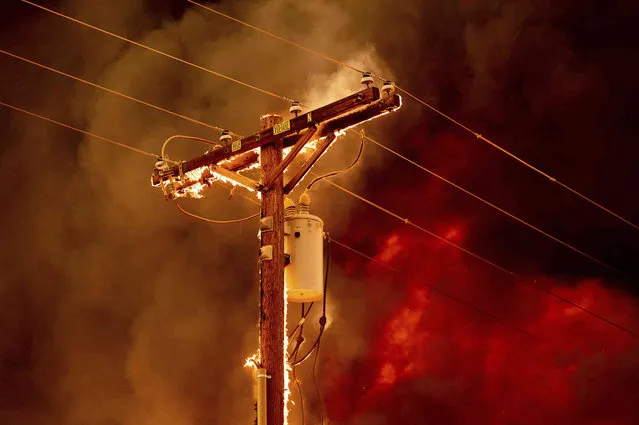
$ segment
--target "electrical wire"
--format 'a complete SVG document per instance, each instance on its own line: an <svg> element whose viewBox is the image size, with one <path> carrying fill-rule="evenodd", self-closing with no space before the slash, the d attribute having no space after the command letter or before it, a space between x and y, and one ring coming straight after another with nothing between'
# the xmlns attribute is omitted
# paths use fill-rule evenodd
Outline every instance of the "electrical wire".
<svg viewBox="0 0 639 425"><path fill-rule="evenodd" d="M73 22L126 42L163 56L177 61L192 67L243 86L260 92L267 95L283 100L290 103L294 102L294 100L260 88L202 66L198 65L162 51L119 35L72 17L27 0L21 0L22 2L38 8L45 11Z"/></svg>
<svg viewBox="0 0 639 425"><path fill-rule="evenodd" d="M210 145L214 146L216 148L221 148L221 145L219 143L211 141L207 139L191 136L179 135L175 135L166 139L162 146L161 153L161 158L166 161L167 157L165 152L167 145L173 140L180 139L193 140L201 142Z"/></svg>
<svg viewBox="0 0 639 425"><path fill-rule="evenodd" d="M490 140L417 96L409 91L395 84L395 88L415 101L459 127L484 142L504 153L528 168L541 175L550 181L555 183L594 206L620 220L639 231L639 226L585 195L539 169L507 149ZM333 58L323 53L287 39L283 37L216 10L203 5L192 0L186 0L191 3L225 18L240 24L276 39L338 65L357 72L363 74L365 71L342 61ZM383 77L372 72L369 74L380 81L387 81Z"/></svg>
<svg viewBox="0 0 639 425"><path fill-rule="evenodd" d="M478 139L497 149L550 181L560 186L594 206L633 227L639 231L639 226L628 220L587 196L576 190L539 169L515 154L468 127L404 89L396 85L397 89L419 103L448 120L462 129L470 133Z"/></svg>
<svg viewBox="0 0 639 425"><path fill-rule="evenodd" d="M370 142L438 179L450 185L520 223L585 257L600 264L598 259L586 253L524 220L501 208L487 200L464 188L390 148L368 136L364 135L364 138ZM157 106L152 104L105 87L66 73L39 63L0 49L1 53L75 80L124 98L189 121L215 130L224 131L221 127L208 124ZM233 132L228 132L238 138L243 136Z"/></svg>
<svg viewBox="0 0 639 425"><path fill-rule="evenodd" d="M569 249L585 257L590 260L611 270L618 274L623 275L623 273L589 254L558 238L538 227L522 219L494 204L482 197L462 187L440 175L418 163L410 159L370 137L366 136L364 138L377 146L418 168L436 178L455 188L503 214L512 219L543 235Z"/></svg>
<svg viewBox="0 0 639 425"><path fill-rule="evenodd" d="M129 145L124 144L86 131L72 126L35 113L4 102L0 101L0 105L23 113L57 125L77 132L114 145L120 147L157 159L157 155L134 147Z"/></svg>
<svg viewBox="0 0 639 425"><path fill-rule="evenodd" d="M0 53L25 62L57 74L74 80L109 93L154 109L205 127L222 132L226 129L203 122L187 116L153 104L123 93L75 76L37 62L7 51L0 49ZM243 137L236 133L230 132L228 133L239 138Z"/></svg>
<svg viewBox="0 0 639 425"><path fill-rule="evenodd" d="M289 341L293 337L298 329L302 326L311 310L315 302L311 302L308 309L307 309L305 314L303 314L300 320L293 330L289 333L287 337L289 338Z"/></svg>
<svg viewBox="0 0 639 425"><path fill-rule="evenodd" d="M363 128L360 133L362 137L360 146L359 151L356 157L352 163L347 167L341 170L330 172L319 176L312 180L307 186L306 190L310 190L313 185L318 182L324 179L348 172L349 171L356 166L360 159L362 155L364 147L364 143L365 133Z"/></svg>
<svg viewBox="0 0 639 425"><path fill-rule="evenodd" d="M393 272L397 272L397 269L394 268L380 261L361 252L345 244L344 244L333 238L331 238L331 242L336 244L347 250L348 250L369 260L386 269Z"/></svg>
<svg viewBox="0 0 639 425"><path fill-rule="evenodd" d="M535 167L518 156L471 129L460 122L424 101L408 91L396 85L397 89L419 103L426 107L475 136L479 140L483 141L506 154L534 171L612 216L639 230L639 226L633 223L587 196ZM27 0L20 0L23 2L74 22L135 45L219 77L279 99L292 103L293 99L275 93L244 82L169 54L110 32L77 19L45 7ZM338 61L318 52L260 29L249 24L242 23L252 28L310 52L347 68L360 72L360 70L345 63ZM384 80L381 76L371 73L376 79ZM200 4L192 2L202 7L207 8ZM220 13L223 17L229 16Z"/></svg>
<svg viewBox="0 0 639 425"><path fill-rule="evenodd" d="M214 224L234 224L244 222L260 216L260 212L243 218L231 220L215 220L206 218L189 212L183 209L179 204L180 203L175 202L176 208L186 215L199 220Z"/></svg>
<svg viewBox="0 0 639 425"><path fill-rule="evenodd" d="M329 273L330 259L330 243L331 239L329 233L326 231L326 260L323 293L324 291L323 304L323 313L324 323L320 320L321 331L317 341L317 347L315 354L313 365L312 376L318 399L320 406L320 425L324 425L324 417L325 415L323 398L319 386L317 379L317 368L318 360L321 344L321 339L323 332L326 319L326 301L327 297Z"/></svg>
<svg viewBox="0 0 639 425"><path fill-rule="evenodd" d="M401 221L405 224L410 226L439 240L497 269L511 276L515 276L515 273L505 268L500 266L493 262L446 239L412 222L408 218L404 218L397 214L351 191L340 185L329 180L326 180L329 184L349 195Z"/></svg>
<svg viewBox="0 0 639 425"><path fill-rule="evenodd" d="M127 149L141 153L145 155L155 157L155 155L151 153L135 148L131 146L119 143L103 137L99 136L93 134L59 122L28 111L22 109L2 102L0 104L6 107L25 113L44 120L53 123L57 124L63 127L71 129L90 136L113 144ZM616 327L626 332L636 336L637 334L609 320L597 315L594 313L568 300L562 299L577 308L582 310L594 316L599 318ZM428 233L426 230L410 222L406 219L404 219L392 213L390 214L403 221L407 224L409 224L419 229ZM606 265L606 267L617 272L622 273L617 270ZM372 141L373 139L367 137L367 141L368 140ZM539 289L543 290L547 292L544 288L539 287ZM463 251L469 254L473 255L471 252ZM69 76L70 75L62 73L62 75ZM419 165L411 161L409 161L415 165ZM443 241L448 243L449 241L442 239ZM553 294L551 295L558 297L556 294L548 293ZM377 141L378 146L384 146L378 143ZM436 235L432 234L430 235L437 237ZM9 54L12 56L16 57L15 55ZM334 186L338 186L331 182ZM78 79L78 82L83 80ZM388 212L388 209L383 211ZM43 8L47 11L49 9ZM72 78L77 79L71 76L69 77ZM40 7L39 5L33 5ZM45 69L49 69L46 66ZM511 273L509 271L502 270ZM470 194L467 190L466 192ZM30 4L30 2L26 2ZM28 61L31 62L33 61ZM389 150L391 149L386 149ZM495 263L490 263L493 264Z"/></svg>
<svg viewBox="0 0 639 425"><path fill-rule="evenodd" d="M589 254L558 238L532 224L493 204L487 200L460 186L391 149L377 141L367 136L364 136L366 140L408 162L433 176L450 185L520 223L585 257L621 275L625 274ZM178 117L212 128L222 131L220 127L210 125L156 106L124 94L115 91L54 69L5 51L1 52L13 57L79 81L131 100L154 108ZM241 135L234 133L230 133L241 138ZM567 189L572 190L568 186Z"/></svg>
<svg viewBox="0 0 639 425"><path fill-rule="evenodd" d="M312 377L317 396L320 407L320 425L323 425L324 423L325 410L324 405L322 394L319 387L317 379L317 367L321 341L320 341L315 352L314 360L313 362Z"/></svg>

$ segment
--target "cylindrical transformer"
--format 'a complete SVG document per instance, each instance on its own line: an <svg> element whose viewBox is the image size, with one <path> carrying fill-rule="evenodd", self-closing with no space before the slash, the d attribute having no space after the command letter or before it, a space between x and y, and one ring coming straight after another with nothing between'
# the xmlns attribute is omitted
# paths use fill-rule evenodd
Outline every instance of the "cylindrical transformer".
<svg viewBox="0 0 639 425"><path fill-rule="evenodd" d="M284 219L284 252L289 255L290 261L285 268L285 280L288 302L306 303L321 300L323 296L323 281L324 277L323 256L323 221L318 217L308 213L308 205L304 209L300 204L300 213L294 214L289 210Z"/></svg>

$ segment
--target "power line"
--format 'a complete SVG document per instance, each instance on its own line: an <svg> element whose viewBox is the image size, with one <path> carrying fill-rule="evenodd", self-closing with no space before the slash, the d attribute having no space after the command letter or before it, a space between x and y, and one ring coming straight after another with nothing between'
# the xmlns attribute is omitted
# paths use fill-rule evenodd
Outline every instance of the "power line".
<svg viewBox="0 0 639 425"><path fill-rule="evenodd" d="M223 128L200 121L187 116L156 105L123 93L75 76L18 55L4 50L0 49L0 53L28 63L46 70L63 76L85 84L123 98L143 105L154 109L208 128L219 131L224 131ZM237 137L241 137L242 136L231 132L229 133Z"/></svg>
<svg viewBox="0 0 639 425"><path fill-rule="evenodd" d="M51 123L55 124L115 145L156 159L156 155L133 147L77 128L43 116L0 101L0 105L4 106ZM517 276L514 273L502 268L487 260L469 251L465 250L457 245L431 232L372 202L328 180L329 184L333 185L370 205L375 207L388 214L440 240L460 249L468 254L485 262L513 276ZM612 321L546 289L533 283L527 282L531 285L564 302L629 334L639 338L638 334ZM251 202L259 204L258 202L242 195ZM351 251L359 253L357 250L347 247ZM440 292L440 289L432 288ZM346 244L340 243L341 247ZM364 256L370 259L371 258L365 255ZM223 186L221 183L217 183Z"/></svg>
<svg viewBox="0 0 639 425"><path fill-rule="evenodd" d="M530 169L541 175L550 181L557 184L577 196L607 213L622 221L638 230L639 226L633 223L599 203L546 173L532 165L518 156L478 133L414 95L398 86L395 87L400 91L431 110L453 123L459 127L475 136L479 140L481 140L524 165Z"/></svg>
<svg viewBox="0 0 639 425"><path fill-rule="evenodd" d="M511 276L516 276L515 273L483 257L452 242L447 239L436 234L412 222L407 218L402 217L399 215L353 192L340 185L329 180L326 180L327 183L349 195L383 212L392 217L397 219L405 224L410 226L455 248L474 258L479 260Z"/></svg>
<svg viewBox="0 0 639 425"><path fill-rule="evenodd" d="M491 262L447 240L411 222L407 219L401 217L383 208L378 205L371 202L362 197L359 196L332 182L328 182L331 184L343 190L361 200L379 209L381 208L384 212L388 213L392 216L418 229L419 230L439 239L444 242L450 244L466 253L499 269L514 276L514 273L502 268ZM42 118L69 128L77 130L86 134L93 135L89 133L83 131L49 119L33 114L35 116ZM608 268L621 274L622 273L613 268L598 260L591 258L592 259ZM136 150L136 148L133 148L127 145L122 145L107 139L101 138L104 140L117 144L130 149ZM48 11L49 10L38 5L34 4L33 5L44 9ZM151 156L156 156L147 152L144 154ZM384 147L378 141L376 145ZM568 246L570 246L558 240L553 237L557 241ZM578 308L583 308L576 304L572 304ZM398 154L388 148L386 149L398 155ZM21 110L26 113L32 114L27 111ZM30 4L30 1L22 0ZM58 14L60 15L66 18L66 15ZM412 161L409 161L415 165L418 165ZM373 141L370 137L366 139ZM574 249L578 252L585 254L581 252L581 251ZM57 12L51 11L52 13L57 14ZM10 105L6 105L4 106L13 107ZM517 219L523 223L523 220ZM505 212L504 210L498 209L503 212ZM72 17L68 19L74 20ZM493 206L492 204L488 203L489 205ZM96 136L99 138L101 136ZM470 194L467 190L466 192ZM590 313L594 315L591 311ZM419 168L426 169L421 167ZM542 290L545 288L541 288ZM615 323L609 322L613 324ZM444 181L448 182L447 180ZM515 218L514 216L511 217Z"/></svg>
<svg viewBox="0 0 639 425"><path fill-rule="evenodd" d="M357 199L411 226L441 241L446 243L467 254L483 262L492 266L514 278L520 277L517 274L494 263L440 236L420 226L377 204L337 184L329 180L325 180L330 184ZM578 304L551 291L535 283L526 281L525 283L538 289L553 297L570 305L631 335L639 338L639 334Z"/></svg>
<svg viewBox="0 0 639 425"><path fill-rule="evenodd" d="M155 53L177 61L216 76L222 78L251 89L258 91L262 93L288 102L293 102L293 100L286 97L241 81L231 77L185 60L162 51L132 40L77 19L53 10L27 0L20 0L23 2L63 18L100 32L105 34Z"/></svg>
<svg viewBox="0 0 639 425"><path fill-rule="evenodd" d="M117 142L113 140L100 136L94 134L69 125L35 113L20 108L0 101L0 105L26 114L60 126L83 134L115 145L135 152L155 158L157 158L157 155L145 151L122 143Z"/></svg>
<svg viewBox="0 0 639 425"><path fill-rule="evenodd" d="M188 216L208 223L217 224L235 224L247 221L260 216L260 212L243 218L231 220L215 220L206 218L189 212L183 209L183 208L179 203L175 202L176 207L184 214Z"/></svg>
<svg viewBox="0 0 639 425"><path fill-rule="evenodd" d="M349 191L348 193L365 202L377 208L382 208L383 211L400 220L416 228L421 231L426 233L458 248L470 255L483 261L509 274L514 274L514 273L500 267L494 263L482 258L443 238L395 214ZM402 156L396 152L367 136L366 139L396 155L408 161L412 164L424 170L472 196L483 201L487 204L493 207L532 228L533 226L497 207L455 184L449 181L409 159ZM5 106L22 112L45 120L82 133L108 142L122 147L142 153L149 156L155 157L155 155L124 144L119 143L67 125L16 107L4 103L0 103ZM583 310L617 327L619 326L596 314L587 310ZM564 299L564 300L579 309L583 309L583 307ZM569 246L548 234L541 232L566 246ZM332 182L328 182L342 190L347 190ZM621 327L620 328L634 335L633 332ZM602 265L604 264L598 260L591 258ZM606 267L619 272L617 270L606 265ZM62 74L72 78L69 74ZM539 287L542 290L546 291L545 288ZM578 249L572 249L574 250L581 253ZM135 100L133 97L131 100ZM552 294L558 297L556 294ZM78 79L80 81L85 81Z"/></svg>
<svg viewBox="0 0 639 425"><path fill-rule="evenodd" d="M638 230L639 226L633 223L587 196L560 181L532 165L518 156L470 128L402 87L395 85L398 90L417 102L471 134L486 143L504 153L535 172L541 175L550 181L557 184L577 196L607 213L622 221ZM366 72L344 62L333 58L323 53L287 39L283 37L258 27L219 11L208 7L192 0L186 0L191 3L225 18L264 34L338 65L360 73ZM382 81L386 79L370 71L370 75Z"/></svg>
<svg viewBox="0 0 639 425"><path fill-rule="evenodd" d="M408 158L392 149L365 135L366 140L407 162L436 178L442 181L498 211L512 219L549 238L554 241L600 265L605 267L614 272L625 277L624 273L589 254L562 240L534 225L522 219L494 204L482 197L462 187L440 175L418 163Z"/></svg>
<svg viewBox="0 0 639 425"><path fill-rule="evenodd" d="M353 248L331 237L331 242L335 243L343 248L352 252L368 260L373 262L382 267L392 272L397 272L397 269L394 268L385 263L384 263Z"/></svg>
<svg viewBox="0 0 639 425"><path fill-rule="evenodd" d="M372 143L429 174L450 185L524 225L583 256L609 269L610 267L596 258L567 243L505 210L485 199L462 187L403 155L388 147L368 136L363 137ZM206 127L212 129L223 131L221 127L209 124L155 105L150 103L72 75L23 57L0 49L0 53L4 54L66 77L83 83L121 97L152 108ZM243 136L233 132L229 132L238 138ZM616 272L621 273L615 269L611 269Z"/></svg>

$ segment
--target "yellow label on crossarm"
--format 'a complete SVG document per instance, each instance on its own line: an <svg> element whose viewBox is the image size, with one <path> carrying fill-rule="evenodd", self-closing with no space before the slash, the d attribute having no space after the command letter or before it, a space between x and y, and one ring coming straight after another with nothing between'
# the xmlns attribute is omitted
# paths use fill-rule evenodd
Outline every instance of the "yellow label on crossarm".
<svg viewBox="0 0 639 425"><path fill-rule="evenodd" d="M284 132L290 130L290 121L287 120L279 124L276 124L273 128L273 134L276 135Z"/></svg>
<svg viewBox="0 0 639 425"><path fill-rule="evenodd" d="M307 122L310 122L308 123L312 122L312 116L310 111L308 114L307 112Z"/></svg>
<svg viewBox="0 0 639 425"><path fill-rule="evenodd" d="M232 152L236 152L236 151L240 150L242 145L241 140L237 140L232 142L231 149Z"/></svg>

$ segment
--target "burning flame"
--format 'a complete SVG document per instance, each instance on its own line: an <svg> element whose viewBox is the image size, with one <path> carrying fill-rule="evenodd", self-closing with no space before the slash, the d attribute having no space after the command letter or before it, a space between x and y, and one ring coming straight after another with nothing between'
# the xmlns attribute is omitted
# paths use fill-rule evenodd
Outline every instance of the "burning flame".
<svg viewBox="0 0 639 425"><path fill-rule="evenodd" d="M244 363L244 367L247 368L257 368L261 363L261 358L259 350L254 354L246 358Z"/></svg>
<svg viewBox="0 0 639 425"><path fill-rule="evenodd" d="M284 391L283 395L284 399L284 425L288 425L288 419L290 411L289 403L290 399L290 380L289 373L292 369L288 361L288 348L287 327L288 305L287 296L287 292L285 288L283 292L284 302L284 314L283 327L284 325L283 334L284 336L283 341L284 377Z"/></svg>

